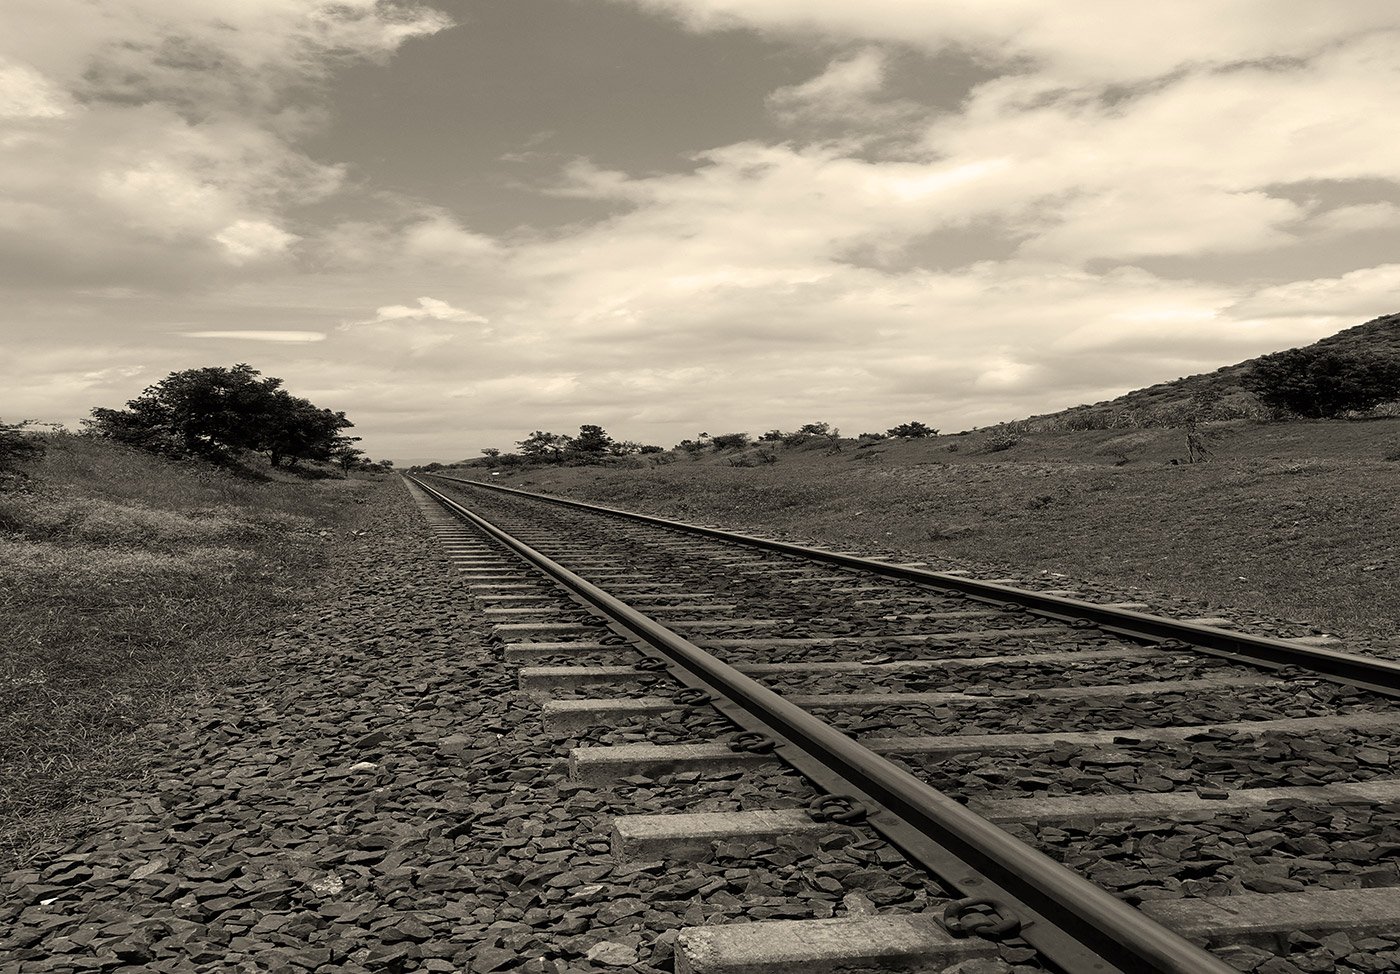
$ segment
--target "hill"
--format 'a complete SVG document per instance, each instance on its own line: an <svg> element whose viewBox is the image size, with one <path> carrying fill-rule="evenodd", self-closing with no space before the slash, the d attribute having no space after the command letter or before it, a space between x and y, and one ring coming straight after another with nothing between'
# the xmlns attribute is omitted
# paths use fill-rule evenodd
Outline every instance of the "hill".
<svg viewBox="0 0 1400 974"><path fill-rule="evenodd" d="M1026 430L1075 429L1105 429L1144 426L1166 426L1178 424L1193 399L1218 397L1214 418L1227 419L1251 418L1259 409L1253 397L1244 389L1243 380L1258 358L1219 368L1213 372L1183 377L1132 391L1114 399L1033 416L1014 424ZM1324 338L1306 347L1353 353L1387 353L1400 357L1400 312L1376 318Z"/></svg>

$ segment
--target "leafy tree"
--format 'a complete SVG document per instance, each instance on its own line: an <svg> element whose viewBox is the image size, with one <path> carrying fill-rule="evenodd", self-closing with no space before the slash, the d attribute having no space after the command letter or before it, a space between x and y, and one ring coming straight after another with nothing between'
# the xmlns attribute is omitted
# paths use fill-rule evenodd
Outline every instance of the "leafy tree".
<svg viewBox="0 0 1400 974"><path fill-rule="evenodd" d="M537 430L517 443L521 454L528 462L543 463L551 463L560 461L570 441L570 437L541 430Z"/></svg>
<svg viewBox="0 0 1400 974"><path fill-rule="evenodd" d="M637 451L640 454L646 455L651 454L656 454L664 452L664 448L658 445L640 445Z"/></svg>
<svg viewBox="0 0 1400 974"><path fill-rule="evenodd" d="M359 437L341 437L339 442L330 451L331 458L347 473L351 470L363 465L368 465L369 461L366 459L364 451L354 447L353 442L358 441Z"/></svg>
<svg viewBox="0 0 1400 974"><path fill-rule="evenodd" d="M778 429L772 429L758 436L758 442L780 442L784 440L787 434Z"/></svg>
<svg viewBox="0 0 1400 974"><path fill-rule="evenodd" d="M1349 411L1362 411L1400 398L1400 358L1382 354L1365 355L1310 347L1289 350L1259 357L1243 381L1246 387L1267 407L1310 417L1332 418Z"/></svg>
<svg viewBox="0 0 1400 974"><path fill-rule="evenodd" d="M919 438L925 438L937 435L938 430L931 428L919 421L912 421L907 423L900 424L887 430L887 435L894 437Z"/></svg>
<svg viewBox="0 0 1400 974"><path fill-rule="evenodd" d="M586 424L580 426L578 435L569 439L567 445L568 451L587 459L596 459L606 455L613 449L614 441L601 426Z"/></svg>
<svg viewBox="0 0 1400 974"><path fill-rule="evenodd" d="M484 448L480 451L485 459L493 462L501 456L501 451L497 448L492 447L490 448Z"/></svg>
<svg viewBox="0 0 1400 974"><path fill-rule="evenodd" d="M219 463L230 463L244 450L266 452L275 467L285 460L328 460L341 441L341 431L354 425L340 412L322 409L281 389L282 380L262 374L244 363L231 368L211 367L173 372L128 402L125 410L95 407L85 424L90 432L154 452L183 457L196 457Z"/></svg>

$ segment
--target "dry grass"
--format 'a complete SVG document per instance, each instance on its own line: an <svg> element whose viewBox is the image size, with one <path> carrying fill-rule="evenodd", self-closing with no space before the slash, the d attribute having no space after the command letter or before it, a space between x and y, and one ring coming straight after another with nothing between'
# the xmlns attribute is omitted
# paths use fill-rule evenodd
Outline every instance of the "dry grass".
<svg viewBox="0 0 1400 974"><path fill-rule="evenodd" d="M1030 433L1012 448L989 452L981 434L902 443L884 442L832 456L785 450L777 464L745 469L718 462L679 462L642 470L548 469L496 478L508 483L661 514L763 530L845 546L981 564L1020 573L1053 572L1123 590L1138 587L1224 609L1248 609L1338 634L1391 643L1399 626L1400 514L1393 501L1400 465L1385 458L1400 447L1400 419L1363 422L1234 423L1216 429L1211 463L1171 465L1186 452L1181 430Z"/></svg>
<svg viewBox="0 0 1400 974"><path fill-rule="evenodd" d="M143 757L173 708L201 697L255 662L254 654L277 617L292 611L323 558L323 530L335 530L347 515L336 505L369 487L364 482L239 479L212 469L168 463L109 443L74 437L54 438L46 458L31 470L30 491L0 495L0 616L6 620L0 655L0 860L21 858L39 842L73 825L73 809L108 782L138 772Z"/></svg>

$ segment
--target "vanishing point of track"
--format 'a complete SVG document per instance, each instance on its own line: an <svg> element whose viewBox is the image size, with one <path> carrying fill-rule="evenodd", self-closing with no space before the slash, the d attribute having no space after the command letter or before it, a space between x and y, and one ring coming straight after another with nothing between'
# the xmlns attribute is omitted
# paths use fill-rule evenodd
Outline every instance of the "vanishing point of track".
<svg viewBox="0 0 1400 974"><path fill-rule="evenodd" d="M1135 863L1128 883L1099 884L1088 869L1105 822L1203 821L1218 815L1288 815L1289 809L1394 805L1400 783L1385 776L1392 754L1400 761L1400 664L1049 593L635 515L441 476L411 482L492 616L507 659L546 664L521 669L521 687L553 694L542 710L546 728L560 732L675 716L713 715L707 738L671 732L572 748L571 764L580 779L726 769L782 760L825 793L807 809L676 817L672 848L696 844L695 832L779 841L857 823L869 826L935 877L949 895L940 912L882 932L887 944L852 944L850 963L907 962L898 949L956 960L994 939L1029 945L1047 969L1073 972L1228 972L1236 969L1197 944L1235 937L1267 942L1301 928L1366 935L1400 931L1400 879L1364 863L1364 853L1394 859L1385 842L1350 843L1344 863L1288 835L1265 851L1307 859L1327 883L1312 889L1268 864L1267 875L1227 889L1200 857L1187 880ZM668 833L664 815L617 823L616 848L655 842ZM726 931L700 929L688 938L698 954L724 954ZM1334 746L1308 764L1287 745L1320 737ZM1200 855L1189 837L1168 836L1179 856ZM1273 760L1277 774L1260 771L1258 752ZM600 688L616 691L613 698L580 696Z"/></svg>

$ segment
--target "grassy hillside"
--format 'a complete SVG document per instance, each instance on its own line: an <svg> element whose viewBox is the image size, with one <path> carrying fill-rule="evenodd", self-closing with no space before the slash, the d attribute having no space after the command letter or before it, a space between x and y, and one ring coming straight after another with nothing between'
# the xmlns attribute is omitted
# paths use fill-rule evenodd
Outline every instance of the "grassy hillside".
<svg viewBox="0 0 1400 974"><path fill-rule="evenodd" d="M1248 416L1258 408L1241 383L1255 361L1251 359L1212 372L1180 378L1135 390L1115 399L1034 416L1017 424L1033 429L1078 428L1110 428L1134 425L1171 425L1173 411L1205 393L1219 396L1225 415ZM1400 312L1380 317L1321 339L1309 347L1352 353L1387 353L1400 357Z"/></svg>
<svg viewBox="0 0 1400 974"><path fill-rule="evenodd" d="M28 483L0 494L0 614L7 626L0 649L0 829L0 860L23 853L31 844L64 827L65 811L100 792L103 782L134 773L148 736L177 701L195 699L246 665L268 628L297 604L300 586L313 575L321 559L322 533L340 530L346 514L337 504L372 487L366 481L304 480L284 475L239 478L204 466L166 462L110 442L74 436L51 437L46 457L30 467Z"/></svg>

